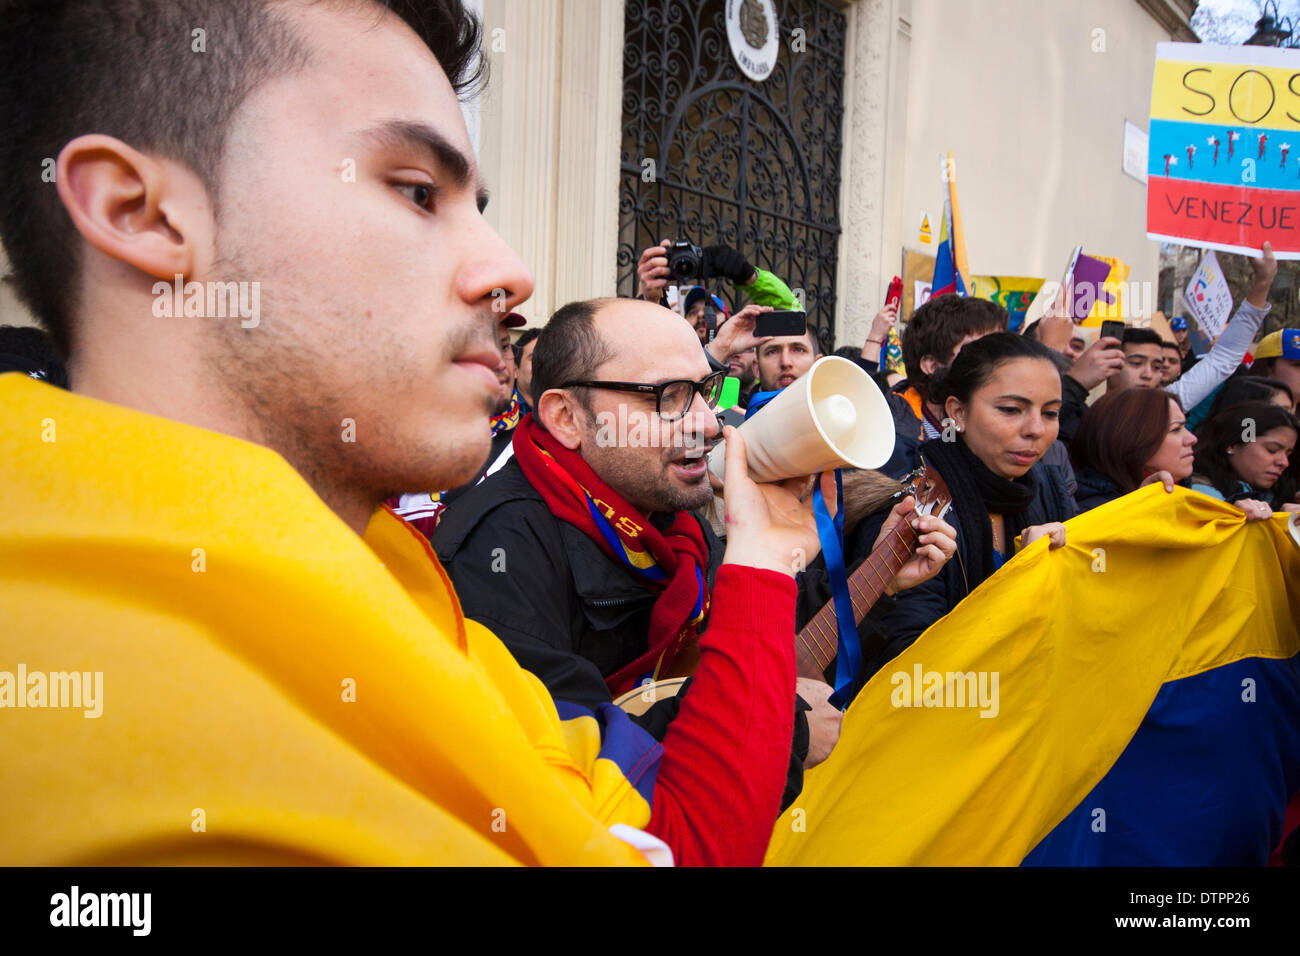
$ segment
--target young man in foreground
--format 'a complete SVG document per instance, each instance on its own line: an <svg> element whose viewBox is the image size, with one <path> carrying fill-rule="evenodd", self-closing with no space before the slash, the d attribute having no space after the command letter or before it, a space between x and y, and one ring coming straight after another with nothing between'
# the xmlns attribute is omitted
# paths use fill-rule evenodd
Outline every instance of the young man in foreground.
<svg viewBox="0 0 1300 956"><path fill-rule="evenodd" d="M784 759L728 794L699 794L690 765L664 760L659 746L612 708L562 721L551 698L487 630L463 618L451 587L424 540L379 504L404 488L458 486L484 461L497 386L496 301L512 308L531 294L532 277L480 215L486 201L456 97L475 63L479 29L456 0L416 3L231 0L13 0L0 4L0 96L11 116L0 152L0 230L24 297L68 357L73 395L16 375L0 377L0 608L7 622L0 636L0 864L276 863L639 863L673 854L680 863L761 862L784 777ZM714 609L715 629L701 644L701 669L763 656L773 680L744 687L733 714L789 708L794 681L792 551L818 549L812 514L782 489L749 483L739 440L728 460L729 547L724 567L744 601ZM739 771L751 758L743 715L734 728L677 751ZM202 52L189 42L196 24L206 32Z"/></svg>

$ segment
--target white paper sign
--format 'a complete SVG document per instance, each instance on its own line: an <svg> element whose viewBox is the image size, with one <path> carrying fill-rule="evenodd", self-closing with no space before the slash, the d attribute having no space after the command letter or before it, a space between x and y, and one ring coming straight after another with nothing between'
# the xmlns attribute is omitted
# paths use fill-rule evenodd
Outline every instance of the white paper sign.
<svg viewBox="0 0 1300 956"><path fill-rule="evenodd" d="M1148 161L1149 139L1148 134L1131 122L1125 120L1122 167L1125 173L1144 184L1148 182Z"/></svg>
<svg viewBox="0 0 1300 956"><path fill-rule="evenodd" d="M1230 290L1214 252L1210 251L1205 254L1184 293L1184 303L1186 309L1209 338L1216 338L1223 330L1231 314L1233 302Z"/></svg>
<svg viewBox="0 0 1300 956"><path fill-rule="evenodd" d="M929 301L931 295L932 283L928 281L919 280L915 280L914 295L914 310Z"/></svg>

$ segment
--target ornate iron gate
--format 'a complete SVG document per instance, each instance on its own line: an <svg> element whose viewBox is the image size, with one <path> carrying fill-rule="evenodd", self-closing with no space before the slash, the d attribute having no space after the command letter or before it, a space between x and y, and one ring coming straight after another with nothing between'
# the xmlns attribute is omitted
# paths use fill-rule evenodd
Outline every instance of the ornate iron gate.
<svg viewBox="0 0 1300 956"><path fill-rule="evenodd" d="M740 250L756 265L773 272L803 293L811 324L825 333L833 327L839 226L839 184L846 20L825 0L776 0L781 40L776 66L762 84L749 80L734 63L728 43L723 0L626 0L618 263L620 295L636 294L636 264L641 250L665 237L686 238L701 245L723 242Z"/></svg>

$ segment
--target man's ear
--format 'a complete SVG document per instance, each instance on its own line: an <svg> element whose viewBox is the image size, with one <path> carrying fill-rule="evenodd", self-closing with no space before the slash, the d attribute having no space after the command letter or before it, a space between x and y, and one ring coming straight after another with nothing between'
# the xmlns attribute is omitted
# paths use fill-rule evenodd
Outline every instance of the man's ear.
<svg viewBox="0 0 1300 956"><path fill-rule="evenodd" d="M77 230L89 244L107 256L126 263L155 278L170 279L193 272L198 242L209 241L201 232L208 224L199 222L206 204L206 193L196 176L177 163L150 157L109 136L94 134L77 137L65 145L57 159L56 182L59 195ZM205 203L195 203L196 195L202 195Z"/></svg>
<svg viewBox="0 0 1300 956"><path fill-rule="evenodd" d="M580 446L584 428L584 413L570 394L560 389L549 389L541 395L536 412L537 419L548 432L567 449L575 452Z"/></svg>
<svg viewBox="0 0 1300 956"><path fill-rule="evenodd" d="M921 370L927 377L931 377L936 369L942 365L932 354L927 354L920 357L919 364Z"/></svg>

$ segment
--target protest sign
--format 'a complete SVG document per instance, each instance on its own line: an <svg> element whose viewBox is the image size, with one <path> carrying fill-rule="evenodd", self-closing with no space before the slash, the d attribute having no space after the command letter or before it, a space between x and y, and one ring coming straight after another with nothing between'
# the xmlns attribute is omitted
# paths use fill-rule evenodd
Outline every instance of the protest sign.
<svg viewBox="0 0 1300 956"><path fill-rule="evenodd" d="M1158 43L1149 132L1147 203L1148 238L1258 256L1267 238L1278 259L1300 259L1300 154L1291 153L1300 143L1300 52L1277 48Z"/></svg>
<svg viewBox="0 0 1300 956"><path fill-rule="evenodd" d="M1205 255L1184 292L1184 304L1186 309L1205 333L1212 339L1221 333L1230 316L1233 302L1231 292L1214 252L1210 251Z"/></svg>

